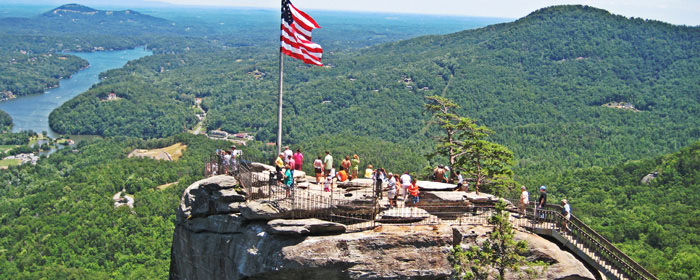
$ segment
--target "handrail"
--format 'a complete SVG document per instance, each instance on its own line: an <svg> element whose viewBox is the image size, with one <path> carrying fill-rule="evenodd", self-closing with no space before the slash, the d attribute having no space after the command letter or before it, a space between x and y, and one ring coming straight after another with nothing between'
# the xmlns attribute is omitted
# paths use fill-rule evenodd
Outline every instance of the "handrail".
<svg viewBox="0 0 700 280"><path fill-rule="evenodd" d="M600 258L601 265L611 265L622 278L650 280L658 280L656 277L598 233L572 214L568 222L569 232L564 232L561 227L562 221L566 219L561 214L562 206L554 204L548 204L542 209L537 211L538 215L543 213L545 223L539 225L533 222L539 218L533 215L530 224L532 228L541 228L557 231L564 236L570 236L576 244L580 244ZM235 177L248 194L247 198L251 200L267 197L268 199L274 196L283 194L281 190L276 190L271 181L272 174L265 176L254 175L246 160L240 157L234 165L225 165L217 155L212 155L205 165L205 176L227 173ZM293 193L292 199L303 208L316 209L323 208L328 210L323 213L306 213L320 217L331 217L335 215L330 208L341 206L344 202L340 199L311 195L307 193L306 197L299 197L299 202ZM365 213L354 216L343 216L342 219L356 220L369 222L373 226L378 221L376 205L370 213ZM264 186L267 182L267 190L262 192L262 196L254 195L253 188ZM535 207L535 203L531 201L526 209L527 213L532 213ZM506 199L514 205L518 204L518 199ZM300 209L289 209L294 212Z"/></svg>
<svg viewBox="0 0 700 280"><path fill-rule="evenodd" d="M641 279L658 280L655 276L611 243L603 236L584 223L573 214L567 224L568 224L570 235L576 243L584 245L588 249L594 251L602 260L611 265L621 274L631 279ZM546 204L543 210L539 210L536 212L545 214L545 221L553 222L556 226L550 225L552 230L556 230L564 234L568 234L563 232L560 225L565 218L561 213L563 206L552 204ZM528 206L526 212L534 211L535 203L531 202ZM514 199L507 199L516 206L518 201ZM532 219L538 219L533 215ZM537 226L533 223L533 228Z"/></svg>

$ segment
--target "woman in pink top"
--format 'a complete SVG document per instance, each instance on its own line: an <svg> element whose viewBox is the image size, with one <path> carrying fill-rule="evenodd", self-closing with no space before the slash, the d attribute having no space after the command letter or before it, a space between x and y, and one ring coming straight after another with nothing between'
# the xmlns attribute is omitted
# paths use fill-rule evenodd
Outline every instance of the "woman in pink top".
<svg viewBox="0 0 700 280"><path fill-rule="evenodd" d="M299 148L293 155L295 162L295 169L298 170L302 170L303 154L301 153L301 149Z"/></svg>

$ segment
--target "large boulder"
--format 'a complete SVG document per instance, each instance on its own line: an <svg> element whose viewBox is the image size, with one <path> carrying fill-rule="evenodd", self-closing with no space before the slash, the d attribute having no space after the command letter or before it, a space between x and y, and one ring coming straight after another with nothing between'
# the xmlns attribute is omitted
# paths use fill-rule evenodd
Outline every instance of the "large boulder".
<svg viewBox="0 0 700 280"><path fill-rule="evenodd" d="M417 183L416 183L421 191L453 191L457 189L457 185L439 182L427 181L417 181Z"/></svg>
<svg viewBox="0 0 700 280"><path fill-rule="evenodd" d="M241 190L236 188L239 182L232 176L220 175L204 179L191 184L185 191L181 199L179 210L177 214L178 221L182 221L196 217L205 217L211 215L237 213L241 202L245 202L246 198L245 193Z"/></svg>
<svg viewBox="0 0 700 280"><path fill-rule="evenodd" d="M341 224L317 219L302 219L294 220L276 219L268 222L272 234L301 236L316 235L327 235L340 234L346 232L346 226Z"/></svg>

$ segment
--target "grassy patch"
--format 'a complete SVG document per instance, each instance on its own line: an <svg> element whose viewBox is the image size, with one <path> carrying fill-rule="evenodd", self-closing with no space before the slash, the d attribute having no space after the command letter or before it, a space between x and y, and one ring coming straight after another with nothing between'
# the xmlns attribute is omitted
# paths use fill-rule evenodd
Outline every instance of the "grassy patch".
<svg viewBox="0 0 700 280"><path fill-rule="evenodd" d="M176 143L176 144L166 147L160 149L144 150L136 150L129 156L138 156L151 158L156 159L166 159L167 156L164 156L164 153L167 153L173 161L177 161L183 154L184 150L186 150L187 146L181 143Z"/></svg>
<svg viewBox="0 0 700 280"><path fill-rule="evenodd" d="M21 162L21 160L17 159L2 159L4 160L0 160L0 167L6 167L19 165Z"/></svg>
<svg viewBox="0 0 700 280"><path fill-rule="evenodd" d="M5 153L9 151L14 148L19 147L16 145L0 145L0 151L1 153Z"/></svg>

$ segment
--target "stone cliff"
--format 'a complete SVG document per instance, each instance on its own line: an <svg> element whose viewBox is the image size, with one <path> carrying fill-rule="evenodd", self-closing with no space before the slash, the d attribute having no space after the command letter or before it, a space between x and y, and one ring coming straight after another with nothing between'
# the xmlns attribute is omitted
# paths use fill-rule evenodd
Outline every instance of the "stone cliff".
<svg viewBox="0 0 700 280"><path fill-rule="evenodd" d="M454 242L460 242L467 246L482 241L489 229L483 225L448 226L444 225L379 225L371 230L347 233L345 225L316 219L290 220L290 215L264 203L254 202L246 203L246 193L235 186L239 183L233 178L226 176L216 176L196 182L187 188L183 196L178 210L172 248L170 274L170 279L305 279L445 279L450 276L451 267L446 256ZM528 259L544 261L549 264L546 269L540 268L540 279L594 279L593 274L576 258L553 243L531 233L518 232L516 238L528 241L529 246Z"/></svg>

